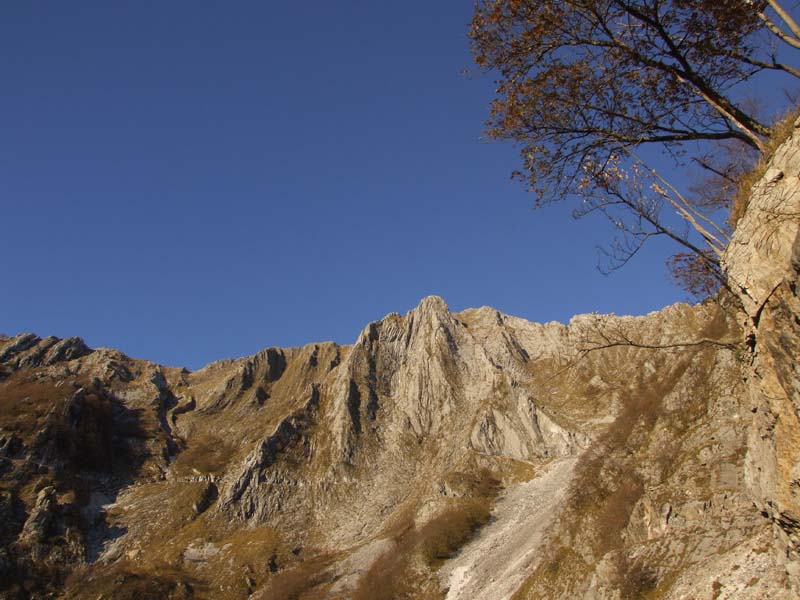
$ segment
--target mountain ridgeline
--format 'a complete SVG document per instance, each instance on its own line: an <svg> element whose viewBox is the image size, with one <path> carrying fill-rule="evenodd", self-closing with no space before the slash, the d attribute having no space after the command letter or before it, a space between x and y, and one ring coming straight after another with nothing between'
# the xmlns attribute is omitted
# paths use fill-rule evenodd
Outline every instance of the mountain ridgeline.
<svg viewBox="0 0 800 600"><path fill-rule="evenodd" d="M754 192L725 258L730 291L697 306L677 304L646 316L580 315L565 323L535 324L485 307L452 313L440 297L428 297L406 315L392 314L366 326L352 346L322 343L296 348L269 348L249 357L216 362L194 372L133 359L111 349L89 349L82 341L24 334L0 340L0 598L486 599L795 598L800 591L800 367L800 302L796 291L800 266L800 134L783 144Z"/></svg>

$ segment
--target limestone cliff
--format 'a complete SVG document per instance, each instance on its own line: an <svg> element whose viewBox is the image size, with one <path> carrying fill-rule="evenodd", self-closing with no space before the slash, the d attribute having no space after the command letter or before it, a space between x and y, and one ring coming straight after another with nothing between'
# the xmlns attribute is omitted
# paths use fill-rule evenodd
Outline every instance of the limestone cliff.
<svg viewBox="0 0 800 600"><path fill-rule="evenodd" d="M783 146L754 195L725 260L735 294L695 306L677 304L643 317L585 314L567 323L534 324L485 307L453 314L441 298L428 297L406 315L392 314L366 326L351 347L324 342L297 348L270 348L249 357L215 362L196 372L159 366L107 349L91 349L78 339L42 338L29 334L0 339L0 598L487 598L797 598L800 455L797 291L800 135Z"/></svg>
<svg viewBox="0 0 800 600"><path fill-rule="evenodd" d="M800 279L800 134L796 134L779 148L764 175L754 188L746 212L738 225L726 256L726 267L731 284L742 304L741 318L749 349L749 367L746 371L748 400L753 417L748 438L747 485L760 509L773 521L782 546L787 567L797 581L800 576L800 363L800 299L797 292ZM795 132L800 126L800 119L795 125Z"/></svg>

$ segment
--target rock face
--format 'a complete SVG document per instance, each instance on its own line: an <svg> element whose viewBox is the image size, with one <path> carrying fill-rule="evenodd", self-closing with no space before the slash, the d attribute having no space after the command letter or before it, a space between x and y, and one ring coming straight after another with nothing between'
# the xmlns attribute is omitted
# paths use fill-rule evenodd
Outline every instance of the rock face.
<svg viewBox="0 0 800 600"><path fill-rule="evenodd" d="M39 492L35 503L23 527L20 537L21 539L30 543L37 543L45 539L53 518L54 509L56 505L55 487L49 486L44 488Z"/></svg>
<svg viewBox="0 0 800 600"><path fill-rule="evenodd" d="M643 317L585 314L565 323L535 324L484 307L453 314L441 298L429 296L405 316L394 313L366 326L352 347L320 342L299 348L269 348L250 357L213 363L196 372L167 368L106 349L91 350L78 338L0 337L0 598L486 598L797 598L800 458L799 313L797 292L800 136L783 146L756 191L725 260L736 296L695 306L677 304Z"/></svg>
<svg viewBox="0 0 800 600"><path fill-rule="evenodd" d="M753 416L748 442L747 483L758 505L774 522L782 545L787 566L795 578L800 578L800 364L800 299L797 292L800 279L800 135L796 135L779 148L761 180L755 186L746 212L738 225L726 256L726 265L730 280L743 305L743 324L751 351L747 391Z"/></svg>

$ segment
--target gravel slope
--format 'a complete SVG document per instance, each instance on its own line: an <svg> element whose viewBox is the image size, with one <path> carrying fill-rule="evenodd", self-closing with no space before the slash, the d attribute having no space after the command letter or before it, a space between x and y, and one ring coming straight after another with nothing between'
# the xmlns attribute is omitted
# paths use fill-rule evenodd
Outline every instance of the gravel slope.
<svg viewBox="0 0 800 600"><path fill-rule="evenodd" d="M483 528L477 538L463 548L462 552L443 566L439 573L444 588L450 588L445 600L506 600L515 592L537 558L537 551L547 528L557 513L563 501L577 458L569 458L551 462L545 473L530 481L507 490L497 503L493 512L493 520Z"/></svg>

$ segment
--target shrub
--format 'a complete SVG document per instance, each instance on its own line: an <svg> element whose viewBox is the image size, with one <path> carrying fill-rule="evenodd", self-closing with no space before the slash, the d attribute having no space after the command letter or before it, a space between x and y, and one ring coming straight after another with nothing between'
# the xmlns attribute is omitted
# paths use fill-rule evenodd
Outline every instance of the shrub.
<svg viewBox="0 0 800 600"><path fill-rule="evenodd" d="M641 559L632 561L625 553L620 553L616 558L615 562L616 582L622 598L633 600L643 600L649 597L656 590L658 583L657 573Z"/></svg>
<svg viewBox="0 0 800 600"><path fill-rule="evenodd" d="M330 582L333 575L326 569L330 563L330 557L324 556L318 556L305 561L297 567L280 572L272 576L268 581L261 598L272 600L302 600L314 598L314 589Z"/></svg>
<svg viewBox="0 0 800 600"><path fill-rule="evenodd" d="M408 572L410 571L409 554L411 544L401 541L395 549L384 554L376 560L364 576L360 580L357 588L353 594L352 600L394 600L413 597L414 591L409 584Z"/></svg>
<svg viewBox="0 0 800 600"><path fill-rule="evenodd" d="M176 570L168 567L153 567L146 571L128 562L115 565L101 567L93 571L85 567L75 569L67 580L63 597L69 599L106 597L118 600L188 600L195 597L195 592L201 591L195 581Z"/></svg>
<svg viewBox="0 0 800 600"><path fill-rule="evenodd" d="M617 486L606 498L597 516L597 533L601 549L611 549L620 543L620 537L629 522L631 514L637 502L642 496L644 487L640 478L634 474L624 476Z"/></svg>
<svg viewBox="0 0 800 600"><path fill-rule="evenodd" d="M766 149L758 163L738 180L737 190L733 199L729 220L729 224L734 228L747 209L753 186L763 177L766 172L769 163L779 146L785 142L792 134L794 130L794 124L800 114L800 109L791 112L772 126L770 138L766 141Z"/></svg>
<svg viewBox="0 0 800 600"><path fill-rule="evenodd" d="M419 532L419 546L423 558L429 566L434 566L454 555L473 536L477 530L488 522L490 517L490 502L485 499L471 499L461 499L456 504L427 523Z"/></svg>
<svg viewBox="0 0 800 600"><path fill-rule="evenodd" d="M489 469L482 469L475 473L451 473L447 479L457 483L466 495L460 498L451 500L446 509L420 528L414 529L410 524L410 515L405 527L401 526L394 538L397 546L377 559L360 580L351 600L395 600L399 599L438 600L444 597L436 580L427 580L416 571L424 572L425 567L434 569L458 551L490 518L492 505L501 488L501 483Z"/></svg>

